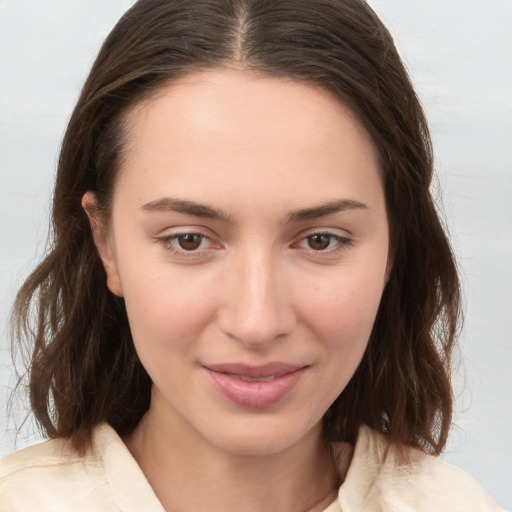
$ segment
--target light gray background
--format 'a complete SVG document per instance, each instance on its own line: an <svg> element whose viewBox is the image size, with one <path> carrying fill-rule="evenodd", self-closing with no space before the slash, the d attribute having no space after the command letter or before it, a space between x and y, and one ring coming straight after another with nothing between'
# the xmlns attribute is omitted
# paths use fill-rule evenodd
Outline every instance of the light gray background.
<svg viewBox="0 0 512 512"><path fill-rule="evenodd" d="M444 457L473 475L504 507L512 508L512 340L512 234L512 2L508 0L371 0L371 4L391 30L423 102L430 120L444 205L452 240L460 263L466 303L466 322L461 344L461 363L454 380L458 399L454 428ZM15 402L14 413L8 421L5 409L14 381L8 348L7 318L16 289L43 252L48 222L48 205L60 139L81 86L101 42L122 12L133 3L129 0L0 0L0 436L0 456L14 450L15 426L24 417L21 405ZM36 439L32 422L27 423L18 438L17 448L32 443Z"/></svg>

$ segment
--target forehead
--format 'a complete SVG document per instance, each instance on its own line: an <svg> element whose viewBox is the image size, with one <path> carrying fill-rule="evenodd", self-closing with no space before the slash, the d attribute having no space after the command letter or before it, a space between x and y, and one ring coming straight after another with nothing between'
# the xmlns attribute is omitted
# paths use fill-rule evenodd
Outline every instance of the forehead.
<svg viewBox="0 0 512 512"><path fill-rule="evenodd" d="M263 76L236 70L219 69L192 73L164 86L152 96L136 105L126 117L126 150L119 181L135 176L148 195L156 195L160 186L173 188L202 186L206 190L217 190L220 182L226 191L242 186L249 187L257 186L261 193L279 192L275 185L296 186L298 181L310 188L310 194L319 194L318 201L324 200L325 191L341 178L351 177L354 186L361 192L381 191L376 153L370 137L348 108L330 92L292 79Z"/></svg>
<svg viewBox="0 0 512 512"><path fill-rule="evenodd" d="M280 143L287 143L284 128L288 128L289 139L294 142L307 142L311 145L325 137L325 131L334 128L343 136L343 127L339 122L341 116L350 118L359 135L371 144L369 136L348 107L343 104L335 94L319 86L284 77L273 77L240 70L220 68L190 73L174 81L169 82L131 109L127 116L127 124L133 137L135 125L149 129L145 122L171 115L174 122L189 129L189 135L203 130L223 132L235 131L242 132L254 140L258 140L262 126L268 131L280 130Z"/></svg>

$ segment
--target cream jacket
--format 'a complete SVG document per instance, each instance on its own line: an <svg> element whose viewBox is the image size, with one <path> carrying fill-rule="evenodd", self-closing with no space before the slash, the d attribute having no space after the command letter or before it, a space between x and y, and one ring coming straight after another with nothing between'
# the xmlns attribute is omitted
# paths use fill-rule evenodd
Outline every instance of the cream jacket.
<svg viewBox="0 0 512 512"><path fill-rule="evenodd" d="M53 440L13 453L0 461L0 512L165 512L141 470L121 439L110 426L103 424L94 431L92 448L81 458L71 449L66 439ZM487 512L502 510L472 478L461 470L441 460L411 448L406 449L408 463L400 462L397 452L382 435L364 427L360 430L346 478L339 490L338 500L330 505L324 512Z"/></svg>

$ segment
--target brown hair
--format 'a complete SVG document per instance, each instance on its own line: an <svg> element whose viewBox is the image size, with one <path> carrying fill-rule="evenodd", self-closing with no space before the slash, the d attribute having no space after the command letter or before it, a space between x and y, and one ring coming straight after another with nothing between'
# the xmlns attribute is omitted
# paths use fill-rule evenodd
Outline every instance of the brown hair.
<svg viewBox="0 0 512 512"><path fill-rule="evenodd" d="M459 314L459 284L451 250L429 191L433 170L431 143L424 114L388 32L364 0L139 0L120 20L106 40L96 60L70 120L61 149L53 203L52 243L48 255L29 277L18 294L13 317L17 339L34 341L30 370L31 407L42 429L51 437L70 437L78 449L87 445L93 427L105 420L121 434L131 433L150 405L151 382L134 349L123 300L107 290L105 273L93 241L88 219L80 204L83 193L94 190L106 215L123 149L123 119L130 108L168 82L192 70L232 65L266 75L288 77L330 90L355 113L372 138L379 155L390 222L394 262L363 361L350 382L325 415L326 434L330 440L353 440L362 422L386 434L393 441L419 446L430 452L440 453L446 441L451 419L450 353L457 333Z"/></svg>

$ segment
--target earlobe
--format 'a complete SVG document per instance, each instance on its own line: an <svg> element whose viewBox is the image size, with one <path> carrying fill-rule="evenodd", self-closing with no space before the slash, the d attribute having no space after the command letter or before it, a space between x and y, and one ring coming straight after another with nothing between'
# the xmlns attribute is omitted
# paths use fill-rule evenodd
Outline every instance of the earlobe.
<svg viewBox="0 0 512 512"><path fill-rule="evenodd" d="M105 270L107 277L107 286L111 292L118 296L123 297L122 288L118 272L115 252L110 234L103 217L97 205L97 199L95 193L91 191L87 191L82 198L81 204L87 215L88 216L94 241Z"/></svg>

